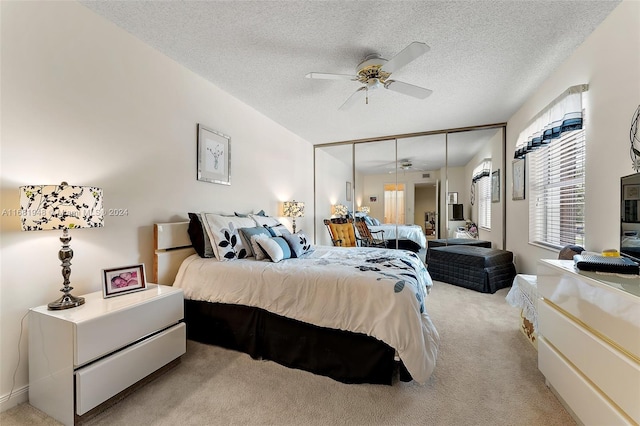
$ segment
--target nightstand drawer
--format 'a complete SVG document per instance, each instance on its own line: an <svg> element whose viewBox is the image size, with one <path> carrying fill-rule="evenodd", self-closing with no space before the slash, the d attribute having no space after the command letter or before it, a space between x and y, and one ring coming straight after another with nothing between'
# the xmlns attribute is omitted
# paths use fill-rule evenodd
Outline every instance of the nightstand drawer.
<svg viewBox="0 0 640 426"><path fill-rule="evenodd" d="M135 293L131 295L143 299L133 304L75 324L76 340L74 359L74 364L77 368L87 363L117 350L150 334L179 322L183 317L183 301L182 292L171 292L159 295L154 289L143 292Z"/></svg>
<svg viewBox="0 0 640 426"><path fill-rule="evenodd" d="M90 365L76 371L75 377L76 387L76 414L81 415L147 376L186 352L186 327L183 322L173 327Z"/></svg>

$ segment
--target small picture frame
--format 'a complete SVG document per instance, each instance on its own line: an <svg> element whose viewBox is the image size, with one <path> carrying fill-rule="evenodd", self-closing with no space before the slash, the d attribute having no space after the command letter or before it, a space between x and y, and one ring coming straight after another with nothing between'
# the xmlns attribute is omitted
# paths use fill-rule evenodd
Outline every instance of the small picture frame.
<svg viewBox="0 0 640 426"><path fill-rule="evenodd" d="M525 159L523 158L521 159L517 159L512 161L513 181L513 185L512 200L525 200L525 186L526 180Z"/></svg>
<svg viewBox="0 0 640 426"><path fill-rule="evenodd" d="M370 195L369 200L371 203L376 203L377 201L377 196L371 196Z"/></svg>
<svg viewBox="0 0 640 426"><path fill-rule="evenodd" d="M447 195L447 204L458 204L458 192L448 192Z"/></svg>
<svg viewBox="0 0 640 426"><path fill-rule="evenodd" d="M494 203L500 202L500 171L499 169L497 170L492 172L491 177L491 202Z"/></svg>
<svg viewBox="0 0 640 426"><path fill-rule="evenodd" d="M144 268L144 264L137 264L129 266L105 269L102 270L103 293L103 297L106 298L117 296L128 293L139 291L146 289L146 282Z"/></svg>
<svg viewBox="0 0 640 426"><path fill-rule="evenodd" d="M201 124L198 124L197 151L197 179L201 181L226 185L231 185L230 178L231 152L230 137L209 128Z"/></svg>

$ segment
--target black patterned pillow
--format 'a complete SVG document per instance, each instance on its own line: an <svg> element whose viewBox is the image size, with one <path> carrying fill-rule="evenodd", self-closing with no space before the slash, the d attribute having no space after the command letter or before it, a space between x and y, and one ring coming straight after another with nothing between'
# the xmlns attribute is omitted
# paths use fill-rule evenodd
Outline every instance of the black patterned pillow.
<svg viewBox="0 0 640 426"><path fill-rule="evenodd" d="M313 247L307 236L302 232L292 234L283 234L281 238L284 238L288 244L290 248L292 253L292 257L299 257L308 252L313 251Z"/></svg>
<svg viewBox="0 0 640 426"><path fill-rule="evenodd" d="M250 252L245 245L239 233L239 228L251 227L255 226L254 221L249 218L244 218L232 216L224 216L216 214L206 213L202 213L201 217L208 235L212 242L213 249L215 253L215 257L222 261L228 260L241 259L250 256Z"/></svg>

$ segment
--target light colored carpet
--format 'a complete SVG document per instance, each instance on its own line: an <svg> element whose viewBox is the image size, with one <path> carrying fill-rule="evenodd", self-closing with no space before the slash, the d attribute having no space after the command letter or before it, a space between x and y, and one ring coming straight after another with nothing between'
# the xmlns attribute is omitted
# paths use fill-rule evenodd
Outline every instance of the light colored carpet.
<svg viewBox="0 0 640 426"><path fill-rule="evenodd" d="M571 425L576 424L544 383L544 378L537 368L537 353L518 329L519 312L505 303L506 288L492 295L483 294L437 281L427 301L427 308L442 338L436 370L426 385L397 382L393 386L373 385L348 385L302 371L289 369L269 361L257 361L244 354L189 341L181 364L89 421L89 425L269 425L378 425ZM49 425L58 424L26 403L7 411L0 416L1 426Z"/></svg>

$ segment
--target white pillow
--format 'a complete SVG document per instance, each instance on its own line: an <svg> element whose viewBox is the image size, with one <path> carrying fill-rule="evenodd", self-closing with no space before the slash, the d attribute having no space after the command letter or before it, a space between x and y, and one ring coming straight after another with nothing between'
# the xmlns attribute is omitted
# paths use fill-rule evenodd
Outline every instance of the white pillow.
<svg viewBox="0 0 640 426"><path fill-rule="evenodd" d="M252 214L248 216L253 219L258 226L269 227L273 227L281 224L280 223L277 219L276 219L272 217Z"/></svg>
<svg viewBox="0 0 640 426"><path fill-rule="evenodd" d="M250 237L252 249L256 260L263 260L267 258L267 256L265 252L262 248L258 243L258 240L271 238L265 234L255 234Z"/></svg>
<svg viewBox="0 0 640 426"><path fill-rule="evenodd" d="M253 219L231 216L225 216L217 214L207 213L201 213L203 224L210 239L211 239L215 257L221 261L239 259L249 257L251 253L244 245L243 240L238 232L240 228L255 226Z"/></svg>
<svg viewBox="0 0 640 426"><path fill-rule="evenodd" d="M286 240L282 237L277 237L265 238L261 235L256 235L255 238L256 243L264 250L268 258L273 262L279 262L284 259L288 259L292 257L292 253L290 248Z"/></svg>

